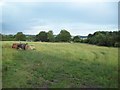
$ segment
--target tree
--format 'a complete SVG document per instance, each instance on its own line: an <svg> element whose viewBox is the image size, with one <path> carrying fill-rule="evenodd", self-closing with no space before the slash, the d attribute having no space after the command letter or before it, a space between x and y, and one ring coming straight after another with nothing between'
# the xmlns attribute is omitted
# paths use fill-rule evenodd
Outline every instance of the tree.
<svg viewBox="0 0 120 90"><path fill-rule="evenodd" d="M15 36L15 40L20 41L25 41L26 40L26 36L21 32L18 32Z"/></svg>
<svg viewBox="0 0 120 90"><path fill-rule="evenodd" d="M35 37L35 41L40 41L39 36L39 35L38 33Z"/></svg>
<svg viewBox="0 0 120 90"><path fill-rule="evenodd" d="M26 40L29 41L35 41L35 35L26 35Z"/></svg>
<svg viewBox="0 0 120 90"><path fill-rule="evenodd" d="M61 29L60 34L59 33L57 37L59 41L64 42L69 42L71 40L71 36L69 32L66 30L62 30Z"/></svg>
<svg viewBox="0 0 120 90"><path fill-rule="evenodd" d="M55 36L55 42L60 42L60 35L59 34Z"/></svg>
<svg viewBox="0 0 120 90"><path fill-rule="evenodd" d="M40 33L36 35L36 41L40 41L44 42L48 41L47 37L47 33L45 31L41 31Z"/></svg>
<svg viewBox="0 0 120 90"><path fill-rule="evenodd" d="M2 34L0 32L0 41L2 41Z"/></svg>
<svg viewBox="0 0 120 90"><path fill-rule="evenodd" d="M2 35L2 39L1 37L2 41L14 41L15 39L14 35Z"/></svg>
<svg viewBox="0 0 120 90"><path fill-rule="evenodd" d="M94 35L90 34L89 33L88 38L90 38Z"/></svg>
<svg viewBox="0 0 120 90"><path fill-rule="evenodd" d="M47 36L48 41L50 42L54 42L55 40L53 33L53 31L48 31Z"/></svg>
<svg viewBox="0 0 120 90"><path fill-rule="evenodd" d="M74 42L80 42L80 37L78 36L74 36L73 39Z"/></svg>
<svg viewBox="0 0 120 90"><path fill-rule="evenodd" d="M120 34L119 36L120 32L120 31L112 31L114 32L110 31L111 32L107 31L98 31L93 34L89 34L88 37L88 38L86 43L95 44L95 45L108 46L112 46L119 47L120 46L119 42L119 38ZM83 40L82 42L84 42Z"/></svg>

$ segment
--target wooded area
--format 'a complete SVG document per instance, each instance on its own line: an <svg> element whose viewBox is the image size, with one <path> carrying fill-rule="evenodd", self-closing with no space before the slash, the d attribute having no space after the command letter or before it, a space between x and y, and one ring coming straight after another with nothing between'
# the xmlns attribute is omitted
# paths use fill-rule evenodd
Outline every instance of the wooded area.
<svg viewBox="0 0 120 90"><path fill-rule="evenodd" d="M4 41L34 41L49 42L70 42L83 43L87 43L96 45L105 46L109 46L118 47L120 46L119 41L120 43L119 39L120 41L120 31L98 31L92 34L89 34L86 39L79 38L81 37L79 35L75 36L72 36L69 31L65 30L61 30L59 34L58 35L54 35L53 31L51 30L47 32L43 31L42 30L39 34L35 35L26 35L21 32L16 33L18 34L12 35L6 35L0 34L1 40Z"/></svg>

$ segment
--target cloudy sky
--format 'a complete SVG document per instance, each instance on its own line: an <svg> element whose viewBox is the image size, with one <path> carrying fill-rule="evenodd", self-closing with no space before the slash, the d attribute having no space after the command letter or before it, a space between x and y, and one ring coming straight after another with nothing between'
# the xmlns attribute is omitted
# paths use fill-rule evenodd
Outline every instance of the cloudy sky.
<svg viewBox="0 0 120 90"><path fill-rule="evenodd" d="M0 7L3 9L0 8L0 11L2 11L2 13L0 13L0 21L2 28L2 33L7 34L14 34L20 31L21 31L25 34L37 34L41 31L46 31L53 30L54 34L58 34L59 33L61 29L65 29L69 31L72 35L87 35L96 31L113 31L118 29L118 0L108 0L100 0L99 2L95 2L94 0L90 2L90 0L84 0L87 2L81 2L77 0L70 0L65 2L62 0L56 0L58 1L52 0L43 1L41 0L22 0L18 2L18 0L5 0L5 1L0 3Z"/></svg>

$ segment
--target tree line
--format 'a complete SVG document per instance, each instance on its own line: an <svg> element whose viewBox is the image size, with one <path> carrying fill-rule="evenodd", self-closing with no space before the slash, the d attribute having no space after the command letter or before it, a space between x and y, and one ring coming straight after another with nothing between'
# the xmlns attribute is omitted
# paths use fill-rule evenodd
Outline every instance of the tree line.
<svg viewBox="0 0 120 90"><path fill-rule="evenodd" d="M81 42L86 43L97 45L102 46L107 46L120 47L120 31L112 31L114 32L110 31L98 31L92 34L89 34L87 39L86 40L82 40Z"/></svg>
<svg viewBox="0 0 120 90"><path fill-rule="evenodd" d="M71 40L71 34L66 30L61 30L59 34L58 35L54 35L52 30L51 30L47 32L43 31L42 30L39 34L35 35L26 35L22 33L24 32L18 32L17 34L13 35L6 35L0 34L0 36L3 38L0 40L5 41L34 41L49 42L70 42Z"/></svg>
<svg viewBox="0 0 120 90"><path fill-rule="evenodd" d="M61 30L59 34L58 35L54 35L52 30L48 31L49 32L42 31L36 35L26 35L21 32L16 33L18 34L12 35L6 35L0 34L0 38L1 37L3 38L0 40L5 41L34 41L49 42L70 42L85 43L92 44L102 46L107 46L120 47L120 42L119 44L120 40L119 42L120 38L120 31L98 31L92 34L89 34L86 39L79 38L81 37L79 36L74 36L72 37L69 31L65 30Z"/></svg>

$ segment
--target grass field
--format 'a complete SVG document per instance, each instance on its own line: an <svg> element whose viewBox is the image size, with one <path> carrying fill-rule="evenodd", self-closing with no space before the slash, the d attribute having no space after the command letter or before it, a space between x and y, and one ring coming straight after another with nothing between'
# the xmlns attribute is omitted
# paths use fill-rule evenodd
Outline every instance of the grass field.
<svg viewBox="0 0 120 90"><path fill-rule="evenodd" d="M113 88L118 87L118 50L117 48L107 47L98 46L85 44L73 43L51 43L31 42L27 42L31 45L34 45L36 48L36 50L29 50L23 51L25 50L20 50L12 49L11 46L13 42L5 41L6 42L2 42L2 63L3 69L2 67L3 73L3 82L3 88L17 88L21 87L26 88L37 88L41 87L58 88L64 87L65 88L79 87L82 88L95 88L93 87L100 88L98 87L105 88Z"/></svg>

